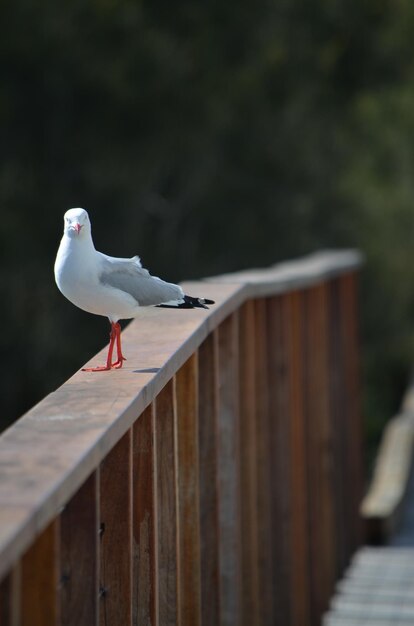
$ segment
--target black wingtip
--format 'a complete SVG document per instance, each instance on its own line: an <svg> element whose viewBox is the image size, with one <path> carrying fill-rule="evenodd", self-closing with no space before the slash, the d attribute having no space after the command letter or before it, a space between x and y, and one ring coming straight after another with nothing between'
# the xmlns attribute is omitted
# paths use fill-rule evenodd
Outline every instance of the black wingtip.
<svg viewBox="0 0 414 626"><path fill-rule="evenodd" d="M215 304L215 301L208 299L194 297L185 295L182 301L172 304L161 304L155 306L162 308L175 308L186 309L199 308L208 309L207 303L209 305Z"/></svg>
<svg viewBox="0 0 414 626"><path fill-rule="evenodd" d="M216 303L212 300L203 298L190 297L192 296L185 295L184 300L187 304L189 306L192 308L201 308L207 309L209 308L205 305L211 305Z"/></svg>

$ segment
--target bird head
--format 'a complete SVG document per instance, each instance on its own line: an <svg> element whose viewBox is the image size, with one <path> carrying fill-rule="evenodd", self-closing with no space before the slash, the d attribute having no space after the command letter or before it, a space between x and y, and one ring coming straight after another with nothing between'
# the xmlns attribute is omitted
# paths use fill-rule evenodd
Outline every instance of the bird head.
<svg viewBox="0 0 414 626"><path fill-rule="evenodd" d="M91 228L88 213L82 208L72 208L67 211L64 216L64 233L70 237L79 237L83 236L87 233L90 233Z"/></svg>

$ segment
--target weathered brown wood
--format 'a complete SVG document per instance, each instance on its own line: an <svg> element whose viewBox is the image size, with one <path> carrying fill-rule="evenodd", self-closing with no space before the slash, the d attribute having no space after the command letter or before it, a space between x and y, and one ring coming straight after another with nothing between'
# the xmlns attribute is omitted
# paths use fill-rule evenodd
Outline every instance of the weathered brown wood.
<svg viewBox="0 0 414 626"><path fill-rule="evenodd" d="M332 418L332 430L335 462L334 467L334 474L335 488L334 492L336 543L336 576L340 576L347 564L351 553L350 533L347 524L351 504L349 496L349 492L352 488L350 484L349 461L349 411L350 407L348 395L345 386L344 372L345 368L344 357L345 345L349 338L345 329L344 312L341 299L339 278L329 283L329 297L328 324L329 336L330 410Z"/></svg>
<svg viewBox="0 0 414 626"><path fill-rule="evenodd" d="M310 602L310 580L308 521L308 500L306 434L304 403L302 346L303 346L303 322L301 302L302 295L299 291L287 295L286 306L287 326L286 330L289 354L288 360L290 388L290 482L291 512L290 543L289 547L291 563L290 578L290 586L293 593L293 600L291 604L292 625L308 626L309 622Z"/></svg>
<svg viewBox="0 0 414 626"><path fill-rule="evenodd" d="M260 298L269 297L295 290L303 290L333 278L346 272L353 271L360 267L362 260L361 254L355 250L344 250L340 251L321 251L302 258L283 262L267 268L244 270L207 279L210 281L224 283L240 283L246 286L246 298Z"/></svg>
<svg viewBox="0 0 414 626"><path fill-rule="evenodd" d="M267 329L267 315L266 302L262 300L254 300L255 314L255 377L257 465L258 551L260 599L260 625L275 624L276 619L274 595L274 589L277 565L273 560L273 547L277 539L273 533L271 497L273 478L271 474L270 454L269 409L269 391L267 357L268 342Z"/></svg>
<svg viewBox="0 0 414 626"><path fill-rule="evenodd" d="M343 275L339 280L340 286L340 300L343 311L342 339L344 347L344 386L348 401L348 436L347 445L349 452L348 461L349 465L348 482L350 488L347 524L349 531L349 538L350 554L361 544L362 536L362 528L359 510L363 492L363 463L362 444L363 440L360 393L359 332L358 323L358 279L355 273Z"/></svg>
<svg viewBox="0 0 414 626"><path fill-rule="evenodd" d="M199 435L200 521L201 593L201 603L202 625L219 624L219 579L218 528L218 495L217 456L218 452L217 413L217 332L212 332L201 345L199 349Z"/></svg>
<svg viewBox="0 0 414 626"><path fill-rule="evenodd" d="M0 583L0 626L10 626L11 622L11 618L12 610L11 603L12 587L11 574L8 574Z"/></svg>
<svg viewBox="0 0 414 626"><path fill-rule="evenodd" d="M178 531L178 621L181 626L197 626L201 625L200 543L199 482L198 416L198 355L196 352L179 370L174 379L175 387L177 442L177 509Z"/></svg>
<svg viewBox="0 0 414 626"><path fill-rule="evenodd" d="M322 613L326 610L335 580L335 547L336 543L333 506L334 496L333 450L329 406L327 321L327 289L325 284L309 289L305 296L305 360L306 364L305 385L307 436L308 448L307 452L309 485L310 571L311 593L311 624L319 624Z"/></svg>
<svg viewBox="0 0 414 626"><path fill-rule="evenodd" d="M99 525L100 539L100 557L99 590L100 596L99 619L100 626L110 626L114 624L120 624L128 626L132 623L132 504L131 500L132 476L131 431L128 431L105 458L100 467L100 521Z"/></svg>
<svg viewBox="0 0 414 626"><path fill-rule="evenodd" d="M60 587L61 621L62 626L95 626L98 622L98 593L99 589L98 574L98 493L97 474L94 472L68 503L60 516Z"/></svg>
<svg viewBox="0 0 414 626"><path fill-rule="evenodd" d="M158 548L157 613L159 626L171 626L177 624L177 523L176 500L176 457L175 434L174 399L173 381L171 380L158 395L155 402L156 414L156 445L157 479L156 489L157 495L157 542Z"/></svg>
<svg viewBox="0 0 414 626"><path fill-rule="evenodd" d="M21 622L21 565L20 562L15 565L13 569L0 583L0 626L20 626Z"/></svg>
<svg viewBox="0 0 414 626"><path fill-rule="evenodd" d="M138 416L217 325L233 312L249 297L263 296L297 287L296 279L302 280L302 285L316 282L324 276L338 275L356 267L360 260L354 252L341 252L307 259L258 272L248 279L249 284L190 283L191 291L213 298L217 303L210 310L178 311L151 308L141 310L138 318L124 332L124 345L128 359L122 370L99 376L78 372L58 390L46 398L3 434L0 440L0 553L0 576L5 574L34 540L39 530L46 527L131 426ZM96 361L103 359L103 353L96 356Z"/></svg>
<svg viewBox="0 0 414 626"><path fill-rule="evenodd" d="M358 405L358 359L354 276L339 277L334 313L331 289L319 284L304 294L271 295L300 286L319 283L322 276L337 276L356 264L355 254L337 257L328 256L249 275L249 286L225 284L188 284L188 291L215 299L217 303L208 311L145 309L123 336L128 359L124 369L100 376L79 373L41 403L0 438L0 576L8 573L37 535L54 518L53 531L43 532L23 559L22 576L26 585L40 561L39 540L46 559L54 562L44 586L46 600L36 618L39 623L144 624L245 624L271 625L317 624L339 567L358 540L357 505L361 486L360 423ZM12 603L7 582L3 583L3 614L17 626L20 620L15 609L21 585L13 583ZM90 487L88 475L101 474L100 489ZM248 295L273 297L247 303L238 311ZM100 539L96 541L97 506L102 521ZM22 626L30 615L21 598ZM89 599L80 607L82 590ZM36 603L32 588L28 607ZM94 601L100 587L99 610ZM333 453L341 468L333 468ZM155 412L145 408L153 401Z"/></svg>
<svg viewBox="0 0 414 626"><path fill-rule="evenodd" d="M218 329L218 390L217 394L218 406L218 478L219 500L219 555L220 569L219 574L220 596L220 625L225 626L239 624L241 615L240 546L240 495L239 472L239 399L238 382L239 378L238 365L238 317L234 314L224 320Z"/></svg>
<svg viewBox="0 0 414 626"><path fill-rule="evenodd" d="M259 575L258 530L258 519L257 500L258 494L256 424L256 365L255 326L255 306L254 301L248 301L242 307L239 314L240 336L239 357L240 389L240 482L241 546L241 601L242 605L241 615L242 623L246 626L254 626L260 623L260 613L261 595Z"/></svg>
<svg viewBox="0 0 414 626"><path fill-rule="evenodd" d="M35 542L22 558L21 573L21 626L52 626L59 623L60 619L58 600L58 566L59 558L58 543L59 524L57 520L46 528L38 537Z"/></svg>
<svg viewBox="0 0 414 626"><path fill-rule="evenodd" d="M290 550L291 540L290 536L292 519L291 495L290 438L290 396L288 334L287 295L267 299L267 334L268 348L267 352L269 395L268 419L270 472L272 477L269 496L271 505L272 529L274 536L272 557L274 565L274 597L276 624L287 626L291 624L291 608L294 601L293 590L290 585L291 577L291 554Z"/></svg>
<svg viewBox="0 0 414 626"><path fill-rule="evenodd" d="M41 528L45 527L78 489L151 401L204 340L210 331L227 315L236 309L244 299L243 285L219 285L198 283L192 285L193 292L213 298L217 303L208 310L198 309L186 311L155 308L142 309L137 320L130 324L123 333L123 343L128 360L122 369L100 375L79 371L60 388L48 396L2 435L0 439L0 568L0 576L8 572L15 561L32 542ZM106 347L92 362L97 363L105 359Z"/></svg>
<svg viewBox="0 0 414 626"><path fill-rule="evenodd" d="M155 504L155 420L153 407L151 404L143 413L136 422L133 429L133 626L155 626L156 622L156 557L155 534L156 515Z"/></svg>

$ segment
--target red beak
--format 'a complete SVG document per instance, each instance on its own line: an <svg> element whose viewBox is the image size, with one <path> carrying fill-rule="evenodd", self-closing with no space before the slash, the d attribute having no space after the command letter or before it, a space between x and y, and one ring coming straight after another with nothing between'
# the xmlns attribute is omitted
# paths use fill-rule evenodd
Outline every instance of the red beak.
<svg viewBox="0 0 414 626"><path fill-rule="evenodd" d="M78 235L80 233L81 229L84 226L78 223L75 223L74 227Z"/></svg>

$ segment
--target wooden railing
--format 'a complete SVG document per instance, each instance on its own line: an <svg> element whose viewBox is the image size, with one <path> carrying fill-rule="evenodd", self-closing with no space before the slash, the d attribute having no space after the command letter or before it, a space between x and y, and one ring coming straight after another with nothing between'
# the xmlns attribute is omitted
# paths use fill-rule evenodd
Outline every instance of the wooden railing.
<svg viewBox="0 0 414 626"><path fill-rule="evenodd" d="M213 298L217 303L208 311L147 309L123 332L127 362L122 370L98 374L79 372L8 429L0 439L0 625L141 626L317 625L337 579L360 540L359 506L361 497L361 427L359 414L356 279L360 256L353 251L320 254L265 270L242 273L184 285L188 292Z"/></svg>

